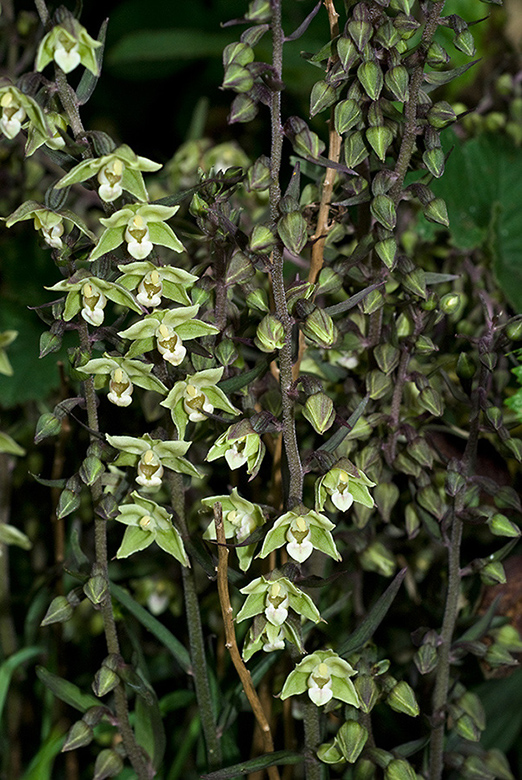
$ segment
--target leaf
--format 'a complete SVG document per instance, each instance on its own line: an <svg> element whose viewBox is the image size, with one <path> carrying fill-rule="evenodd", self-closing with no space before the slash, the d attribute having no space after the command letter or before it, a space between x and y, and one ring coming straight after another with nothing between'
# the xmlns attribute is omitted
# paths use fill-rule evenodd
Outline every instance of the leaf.
<svg viewBox="0 0 522 780"><path fill-rule="evenodd" d="M267 369L271 359L272 358L261 360L253 369L221 382L216 386L228 395L238 391L258 377L260 375Z"/></svg>
<svg viewBox="0 0 522 780"><path fill-rule="evenodd" d="M429 92L440 86L448 83L461 76L462 75L473 66L479 62L479 59L464 64L464 65L445 71L432 71L424 73L424 80L429 85L423 87L424 92Z"/></svg>
<svg viewBox="0 0 522 780"><path fill-rule="evenodd" d="M522 150L505 136L484 134L463 143L459 143L452 131L446 131L442 135L445 152L454 143L454 148L447 161L444 176L430 183L430 187L436 196L445 199L451 227L451 243L459 249L467 251L484 247L493 258L493 267L498 283L506 297L517 313L522 313L522 269L521 254L522 212L519 205L522 201L522 179L519 174L522 164ZM427 222L424 217L420 216L418 229L430 241L441 228Z"/></svg>
<svg viewBox="0 0 522 780"><path fill-rule="evenodd" d="M369 641L387 613L406 575L407 568L403 568L395 577L384 593L381 595L368 614L361 625L356 629L338 651L338 655L345 657L359 650Z"/></svg>
<svg viewBox="0 0 522 780"><path fill-rule="evenodd" d="M483 705L486 716L486 728L481 737L481 744L487 750L494 748L507 752L519 742L522 725L522 669L518 669L507 678L489 680L472 691L478 695Z"/></svg>
<svg viewBox="0 0 522 780"><path fill-rule="evenodd" d="M25 455L25 450L10 436L4 432L0 432L0 453L10 454L11 455L20 456L20 457Z"/></svg>
<svg viewBox="0 0 522 780"><path fill-rule="evenodd" d="M27 662L32 660L44 652L42 648L35 646L24 648L11 655L4 661L0 667L0 720L1 718L12 675L18 667Z"/></svg>
<svg viewBox="0 0 522 780"><path fill-rule="evenodd" d="M171 632L150 613L133 599L131 595L118 585L114 583L110 583L111 593L120 603L126 609L146 628L157 638L174 657L185 672L188 673L191 666L191 662L189 654L187 650Z"/></svg>
<svg viewBox="0 0 522 780"><path fill-rule="evenodd" d="M147 685L147 690L150 695L148 702L143 696L138 696L136 700L135 713L135 724L134 724L136 739L139 745L144 748L151 759L154 767L158 770L161 765L165 751L166 743L166 737L162 719L162 714L156 697L152 689Z"/></svg>
<svg viewBox="0 0 522 780"><path fill-rule="evenodd" d="M383 286L384 282L379 282L369 286L342 302L326 308L324 310L326 313L333 317L354 307L371 292L379 287Z"/></svg>
<svg viewBox="0 0 522 780"><path fill-rule="evenodd" d="M68 681L49 671L45 667L39 666L36 669L37 676L43 684L53 692L55 696L67 704L83 713L93 706L100 707L100 701L94 695L84 692L72 682Z"/></svg>
<svg viewBox="0 0 522 780"><path fill-rule="evenodd" d="M484 615L483 615L468 629L464 633L459 639L453 642L453 646L457 646L462 643L481 639L488 631L495 616L501 596L499 595L494 600Z"/></svg>
<svg viewBox="0 0 522 780"><path fill-rule="evenodd" d="M21 780L52 780L52 775L54 760L60 752L65 740L65 735L55 727L50 733L30 763Z"/></svg>
<svg viewBox="0 0 522 780"><path fill-rule="evenodd" d="M76 91L77 100L79 105L84 105L90 99L99 79L99 75L94 75L90 70L85 69ZM101 71L108 20L109 19L105 19L101 26L97 39L102 45L95 50L95 55L99 74Z"/></svg>
<svg viewBox="0 0 522 780"><path fill-rule="evenodd" d="M107 57L107 64L111 66L119 66L127 64L158 62L163 62L171 60L179 60L206 59L210 57L221 57L223 49L230 41L230 36L226 33L211 33L197 29L177 28L179 29L148 30L136 31L125 36L114 45Z"/></svg>
<svg viewBox="0 0 522 780"><path fill-rule="evenodd" d="M260 756L241 763L206 774L202 775L202 780L224 780L262 770L275 765L294 765L304 761L304 755L290 751L282 750Z"/></svg>

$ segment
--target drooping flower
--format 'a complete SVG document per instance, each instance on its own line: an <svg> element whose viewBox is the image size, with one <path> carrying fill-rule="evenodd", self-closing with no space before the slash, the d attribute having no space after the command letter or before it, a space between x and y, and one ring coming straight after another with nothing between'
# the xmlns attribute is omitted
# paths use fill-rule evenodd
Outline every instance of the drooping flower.
<svg viewBox="0 0 522 780"><path fill-rule="evenodd" d="M35 67L35 71L41 71L53 60L65 73L69 73L77 67L80 63L94 75L99 75L99 66L97 61L96 52L103 44L93 39L82 25L72 15L68 15L60 25L56 25L50 32L45 35L40 44L37 55Z"/></svg>
<svg viewBox="0 0 522 780"><path fill-rule="evenodd" d="M334 468L330 469L323 477L316 481L315 488L316 509L322 511L328 496L336 508L343 512L348 510L354 501L360 503L369 508L373 508L374 502L368 488L376 485L362 471L358 469L346 458L342 458L337 463Z"/></svg>
<svg viewBox="0 0 522 780"><path fill-rule="evenodd" d="M201 502L205 507L212 508L217 501L221 504L225 538L234 540L237 546L235 548L238 557L241 570L246 571L249 567L254 555L256 544L241 545L254 531L265 523L266 519L261 508L238 495L237 488L233 488L230 495L215 496L204 498ZM206 539L216 540L215 524L213 519L202 536Z"/></svg>
<svg viewBox="0 0 522 780"><path fill-rule="evenodd" d="M279 626L269 622L264 615L259 615L254 618L254 621L246 636L242 654L243 659L247 661L257 652L261 650L267 653L284 649L285 644L285 640L296 646L301 653L304 652L299 634L298 627L288 620Z"/></svg>
<svg viewBox="0 0 522 780"><path fill-rule="evenodd" d="M144 306L148 308L155 308L161 305L162 297L183 305L191 305L191 300L188 295L187 290L197 281L198 277L182 269L170 265L164 266L157 266L148 261L139 261L117 266L123 275L118 279L118 283L132 291L137 289L136 298Z"/></svg>
<svg viewBox="0 0 522 780"><path fill-rule="evenodd" d="M349 678L357 673L349 663L340 657L333 650L316 651L316 652L305 657L295 668L287 678L279 697L283 700L291 696L306 692L313 703L317 706L322 706L334 698L356 707L360 706L359 698L353 684Z"/></svg>
<svg viewBox="0 0 522 780"><path fill-rule="evenodd" d="M335 527L324 515L312 510L308 510L304 507L299 507L284 514L278 518L266 536L259 557L264 558L274 550L286 545L286 549L291 558L300 563L308 559L314 549L319 550L335 560L341 560L330 531Z"/></svg>
<svg viewBox="0 0 522 780"><path fill-rule="evenodd" d="M247 473L251 475L252 480L258 472L266 450L265 446L260 436L253 428L249 420L245 419L229 427L216 441L207 454L206 460L211 461L221 457L225 458L230 469L235 470L243 465L247 465Z"/></svg>
<svg viewBox="0 0 522 780"><path fill-rule="evenodd" d="M89 275L85 269L81 269L68 280L63 280L45 289L68 292L62 317L66 322L70 320L79 312L86 321L95 326L101 325L104 320L104 310L108 299L139 313L141 313L141 308L129 291L115 283Z"/></svg>
<svg viewBox="0 0 522 780"><path fill-rule="evenodd" d="M8 228L20 221L32 219L35 229L39 231L45 242L53 248L60 249L64 246L62 238L65 229L64 222L69 222L76 226L81 232L94 242L96 238L83 221L72 212L66 209L52 210L34 201L30 200L24 203L10 215L6 219L6 224Z"/></svg>
<svg viewBox="0 0 522 780"><path fill-rule="evenodd" d="M139 438L127 436L111 436L106 434L107 442L121 451L113 464L117 466L137 466L136 482L146 489L154 490L160 487L165 468L191 476L200 477L200 472L187 460L183 457L190 446L191 442L177 441L164 441L152 438L147 434Z"/></svg>
<svg viewBox="0 0 522 780"><path fill-rule="evenodd" d="M224 393L217 385L222 377L224 369L220 367L215 369L208 369L188 376L182 381L176 382L166 398L161 402L162 406L170 409L173 421L180 437L184 437L187 422L199 422L207 419L207 415L217 408L233 415L239 414L239 410L232 405Z"/></svg>
<svg viewBox="0 0 522 780"><path fill-rule="evenodd" d="M133 385L166 395L167 391L165 386L152 372L153 364L106 354L101 358L93 358L81 367L81 372L95 376L95 388L99 389L104 386L109 378L109 392L107 397L110 402L118 406L127 407L132 401Z"/></svg>
<svg viewBox="0 0 522 780"><path fill-rule="evenodd" d="M106 253L111 252L126 241L128 253L137 260L144 260L150 253L155 245L164 246L176 252L183 252L183 246L173 231L165 222L175 214L179 207L170 207L159 205L141 204L127 205L113 214L109 217L99 219L105 228L96 246L89 256L88 260L93 261Z"/></svg>
<svg viewBox="0 0 522 780"><path fill-rule="evenodd" d="M85 160L75 166L54 185L58 189L96 177L99 185L98 192L101 199L106 202L112 202L118 198L124 190L128 192L140 201L148 201L148 196L143 179L142 172L154 172L160 169L162 165L147 158L136 155L128 145L123 144L110 153L98 158Z"/></svg>
<svg viewBox="0 0 522 780"><path fill-rule="evenodd" d="M122 542L116 554L116 558L125 558L135 552L145 549L154 542L162 549L174 557L184 566L190 566L180 534L172 524L172 516L162 507L153 501L134 492L130 494L134 502L118 506L119 514L115 519L127 526Z"/></svg>
<svg viewBox="0 0 522 780"><path fill-rule="evenodd" d="M236 623L254 617L259 614L264 614L268 622L275 626L281 626L287 620L290 608L296 613L316 623L321 620L320 614L311 598L296 586L287 578L280 575L277 572L268 577L260 576L239 591L243 594L247 594L247 598L236 618Z"/></svg>
<svg viewBox="0 0 522 780"><path fill-rule="evenodd" d="M158 310L144 317L138 322L118 334L123 338L131 339L133 343L127 353L126 357L135 357L153 349L157 348L167 362L175 366L179 365L184 359L186 351L183 341L217 333L218 329L214 326L194 318L200 306L195 305L166 310Z"/></svg>
<svg viewBox="0 0 522 780"><path fill-rule="evenodd" d="M25 149L26 158L30 156L39 148L44 145L51 149L55 150L62 149L65 145L65 141L60 131L66 131L67 127L67 118L61 114L54 112L48 112L45 116L49 131L43 135L37 125L30 123L28 130L28 138Z"/></svg>

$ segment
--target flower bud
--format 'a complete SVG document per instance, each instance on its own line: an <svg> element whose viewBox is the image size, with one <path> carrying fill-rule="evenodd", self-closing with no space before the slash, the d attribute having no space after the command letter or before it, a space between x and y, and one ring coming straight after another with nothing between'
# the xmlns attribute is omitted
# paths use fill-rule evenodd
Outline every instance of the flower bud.
<svg viewBox="0 0 522 780"><path fill-rule="evenodd" d="M361 705L361 710L366 714L370 713L377 702L379 697L379 690L373 678L367 674L359 674L354 680L354 685L358 695Z"/></svg>
<svg viewBox="0 0 522 780"><path fill-rule="evenodd" d="M281 321L273 314L267 314L262 320L258 326L256 331L256 335L254 340L256 345L261 351L269 353L282 348L285 342L285 338L284 327Z"/></svg>
<svg viewBox="0 0 522 780"><path fill-rule="evenodd" d="M446 227L449 227L449 218L445 201L441 198L434 198L423 208L424 215L428 221L440 224Z"/></svg>
<svg viewBox="0 0 522 780"><path fill-rule="evenodd" d="M383 398L388 394L392 387L391 379L384 373L376 369L374 369L366 375L366 384L367 390L371 399L376 400Z"/></svg>
<svg viewBox="0 0 522 780"><path fill-rule="evenodd" d="M247 190L250 191L254 190L259 191L263 191L269 188L271 179L270 159L265 155L261 155L248 170L247 177Z"/></svg>
<svg viewBox="0 0 522 780"><path fill-rule="evenodd" d="M471 57L475 55L476 49L474 39L472 34L469 29L465 29L457 35L456 35L453 41L453 45L459 50Z"/></svg>
<svg viewBox="0 0 522 780"><path fill-rule="evenodd" d="M67 597L63 596L57 596L52 601L40 625L43 626L49 625L55 623L62 623L67 621L73 616L73 607Z"/></svg>
<svg viewBox="0 0 522 780"><path fill-rule="evenodd" d="M345 160L347 167L353 169L362 162L369 156L369 152L364 142L362 132L358 130L349 134L346 138L344 144L344 148Z"/></svg>
<svg viewBox="0 0 522 780"><path fill-rule="evenodd" d="M499 561L493 561L487 563L479 572L481 581L486 585L491 586L491 585L504 584L506 581L506 577L504 569L502 565Z"/></svg>
<svg viewBox="0 0 522 780"><path fill-rule="evenodd" d="M83 721L85 720L79 720L74 723L67 733L61 752L65 752L89 745L94 737L93 728Z"/></svg>
<svg viewBox="0 0 522 780"><path fill-rule="evenodd" d="M385 125L370 127L366 130L366 138L368 142L381 161L385 161L387 151L393 140L393 132Z"/></svg>
<svg viewBox="0 0 522 780"><path fill-rule="evenodd" d="M372 200L370 208L372 215L384 228L391 231L395 228L397 216L396 215L396 209L392 198L387 195L382 194L378 195Z"/></svg>
<svg viewBox="0 0 522 780"><path fill-rule="evenodd" d="M96 606L102 603L105 599L108 593L108 586L106 578L99 574L93 575L95 576L90 577L83 587L83 591L91 603Z"/></svg>
<svg viewBox="0 0 522 780"><path fill-rule="evenodd" d="M394 265L397 248L396 242L394 238L390 238L377 242L375 245L375 250L378 256L385 265L391 270Z"/></svg>
<svg viewBox="0 0 522 780"><path fill-rule="evenodd" d="M424 151L422 160L428 170L435 178L439 178L443 175L445 166L445 156L443 150L439 147Z"/></svg>
<svg viewBox="0 0 522 780"><path fill-rule="evenodd" d="M228 116L228 124L241 123L245 123L253 120L256 116L258 112L258 104L248 95L241 93L236 96L231 105L231 110Z"/></svg>
<svg viewBox="0 0 522 780"><path fill-rule="evenodd" d="M375 572L386 577L391 577L395 571L396 567L395 559L391 552L379 541L374 541L359 556L360 562L363 570Z"/></svg>
<svg viewBox="0 0 522 780"><path fill-rule="evenodd" d="M395 347L388 343L376 345L374 352L374 356L379 368L383 373L388 374L396 368L399 362L399 350Z"/></svg>
<svg viewBox="0 0 522 780"><path fill-rule="evenodd" d="M436 668L438 663L438 656L437 651L433 644L429 643L427 644L423 644L416 652L413 659L418 670L421 675L428 674Z"/></svg>
<svg viewBox="0 0 522 780"><path fill-rule="evenodd" d="M495 535L513 538L518 538L521 534L520 527L510 520L503 514L497 513L488 519L488 525L491 533Z"/></svg>
<svg viewBox="0 0 522 780"><path fill-rule="evenodd" d="M425 387L420 392L418 399L420 405L434 416L441 416L444 412L444 405L440 393L431 387Z"/></svg>
<svg viewBox="0 0 522 780"><path fill-rule="evenodd" d="M450 57L441 45L436 42L432 42L428 48L427 59L427 64L433 68L444 66L450 61Z"/></svg>
<svg viewBox="0 0 522 780"><path fill-rule="evenodd" d="M416 780L417 776L411 764L403 759L392 759L386 767L384 771L384 780Z"/></svg>
<svg viewBox="0 0 522 780"><path fill-rule="evenodd" d="M337 741L344 757L346 761L353 764L357 761L365 745L368 738L368 733L367 729L355 720L348 720L340 728L337 735Z"/></svg>
<svg viewBox="0 0 522 780"><path fill-rule="evenodd" d="M351 67L359 60L359 56L357 48L351 38L342 37L337 40L337 52L340 60L343 66L344 70L348 72Z"/></svg>
<svg viewBox="0 0 522 780"><path fill-rule="evenodd" d="M334 103L337 97L337 90L330 84L323 80L322 81L316 82L312 88L310 99L310 117L312 117L329 107Z"/></svg>
<svg viewBox="0 0 522 780"><path fill-rule="evenodd" d="M225 69L231 64L233 63L244 66L253 62L254 58L254 53L252 48L248 44L240 42L235 42L226 46L223 52L223 65Z"/></svg>
<svg viewBox="0 0 522 780"><path fill-rule="evenodd" d="M303 408L303 415L310 423L318 434L322 434L332 426L335 420L335 412L332 399L324 393L320 392L308 397Z"/></svg>
<svg viewBox="0 0 522 780"><path fill-rule="evenodd" d="M306 221L299 210L284 214L279 220L277 226L278 233L284 245L292 255L296 255L300 254L307 242L307 226Z"/></svg>
<svg viewBox="0 0 522 780"><path fill-rule="evenodd" d="M337 329L331 317L323 309L317 308L307 317L303 325L303 332L306 337L316 345L320 347L329 348L337 341L338 333Z"/></svg>
<svg viewBox="0 0 522 780"><path fill-rule="evenodd" d="M100 669L96 672L92 686L95 695L100 698L104 696L116 688L120 681L118 674L114 671L103 664Z"/></svg>
<svg viewBox="0 0 522 780"><path fill-rule="evenodd" d="M376 504L385 522L389 522L391 517L391 513L399 498L399 490L397 486L390 482L384 482L378 484L374 489L374 496Z"/></svg>
<svg viewBox="0 0 522 780"><path fill-rule="evenodd" d="M62 425L62 421L51 412L42 414L39 418L36 426L36 430L34 438L34 443L37 444L49 437L57 435L60 433Z"/></svg>
<svg viewBox="0 0 522 780"><path fill-rule="evenodd" d="M265 291L260 288L256 288L246 296L246 302L249 308L262 312L268 312L269 309L267 296Z"/></svg>
<svg viewBox="0 0 522 780"><path fill-rule="evenodd" d="M398 712L403 713L412 717L418 717L420 710L412 688L406 681L400 681L396 683L388 694L386 701L392 709Z"/></svg>
<svg viewBox="0 0 522 780"><path fill-rule="evenodd" d="M105 778L115 777L121 773L124 767L122 758L113 749L103 749L98 755L95 762L93 780L105 780Z"/></svg>
<svg viewBox="0 0 522 780"><path fill-rule="evenodd" d="M351 98L338 103L335 108L334 119L336 132L340 134L344 133L356 126L362 116L362 112L359 103Z"/></svg>
<svg viewBox="0 0 522 780"><path fill-rule="evenodd" d="M420 520L416 510L414 506L411 503L406 506L405 511L405 525L407 534L409 539L413 539L418 533L420 529Z"/></svg>
<svg viewBox="0 0 522 780"><path fill-rule="evenodd" d="M358 50L362 52L371 38L374 29L369 21L353 19L348 23L347 28L348 32Z"/></svg>
<svg viewBox="0 0 522 780"><path fill-rule="evenodd" d="M404 65L398 65L388 70L385 76L385 85L392 94L395 99L403 103L408 100L409 92L409 77L408 72Z"/></svg>
<svg viewBox="0 0 522 780"><path fill-rule="evenodd" d="M424 270L420 268L415 268L414 270L404 275L402 279L402 283L403 287L417 296L426 300L427 296L427 293Z"/></svg>
<svg viewBox="0 0 522 780"><path fill-rule="evenodd" d="M82 481L88 486L92 486L104 471L104 465L98 457L89 454L83 461L79 470L79 475Z"/></svg>
<svg viewBox="0 0 522 780"><path fill-rule="evenodd" d="M522 320L512 321L508 323L505 328L505 334L510 340L517 341L522 339Z"/></svg>
<svg viewBox="0 0 522 780"><path fill-rule="evenodd" d="M353 780L375 780L376 776L376 770L375 766L373 762L367 759L360 759L354 768L353 773Z"/></svg>
<svg viewBox="0 0 522 780"><path fill-rule="evenodd" d="M80 496L75 492L68 488L65 488L61 493L59 499L56 514L58 519L62 519L78 509L80 505Z"/></svg>
<svg viewBox="0 0 522 780"><path fill-rule="evenodd" d="M260 224L256 224L253 229L250 237L249 246L250 251L261 254L269 254L277 242L277 240L271 230L266 226Z"/></svg>
<svg viewBox="0 0 522 780"><path fill-rule="evenodd" d="M42 358L60 349L62 342L62 335L59 333L53 333L51 329L50 331L45 331L40 335L39 350L39 357Z"/></svg>
<svg viewBox="0 0 522 780"><path fill-rule="evenodd" d="M259 23L270 22L272 14L271 9L271 4L269 0L251 0L245 18L248 21Z"/></svg>
<svg viewBox="0 0 522 780"><path fill-rule="evenodd" d="M443 128L457 119L456 113L450 104L446 101L439 101L430 108L427 114L428 121L431 126L437 128Z"/></svg>
<svg viewBox="0 0 522 780"><path fill-rule="evenodd" d="M231 89L236 92L241 93L245 93L250 91L254 84L253 77L249 70L241 65L233 63L226 68L222 85L224 89Z"/></svg>
<svg viewBox="0 0 522 780"><path fill-rule="evenodd" d="M371 60L362 63L358 68L357 73L357 78L370 98L375 101L379 98L384 82L382 71L379 65L375 62Z"/></svg>

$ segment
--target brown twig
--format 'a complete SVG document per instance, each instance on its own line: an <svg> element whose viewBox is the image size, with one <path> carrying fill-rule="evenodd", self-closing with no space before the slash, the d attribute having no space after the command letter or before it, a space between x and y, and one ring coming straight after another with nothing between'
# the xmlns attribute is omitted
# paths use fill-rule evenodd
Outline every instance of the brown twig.
<svg viewBox="0 0 522 780"><path fill-rule="evenodd" d="M227 571L228 567L228 551L224 530L221 504L217 501L213 507L218 553L217 579L218 591L225 631L226 645L251 707L255 718L263 736L263 748L266 753L274 752L273 740L269 724L251 678L250 674L241 657L237 644L229 595ZM275 765L267 769L270 780L280 780L279 771Z"/></svg>

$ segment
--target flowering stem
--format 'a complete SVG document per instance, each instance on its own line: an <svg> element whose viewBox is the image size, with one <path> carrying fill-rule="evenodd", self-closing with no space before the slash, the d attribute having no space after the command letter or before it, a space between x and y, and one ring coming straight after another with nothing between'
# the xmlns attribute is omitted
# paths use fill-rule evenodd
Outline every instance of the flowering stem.
<svg viewBox="0 0 522 780"><path fill-rule="evenodd" d="M221 748L218 734L206 661L204 639L198 598L194 574L192 568L182 566L183 589L189 637L191 664L195 690L201 718L201 723L205 739L209 768L213 769L221 766ZM181 534L184 538L188 538L189 534L186 520L183 481L182 475L174 472L169 472L169 486L173 508L176 514Z"/></svg>
<svg viewBox="0 0 522 780"><path fill-rule="evenodd" d="M303 718L305 741L306 748L309 754L305 761L306 780L320 780L323 776L323 767L315 756L316 752L321 740L320 717L320 712L318 707L311 702L305 702L303 710Z"/></svg>
<svg viewBox="0 0 522 780"><path fill-rule="evenodd" d="M95 554L98 573L106 580L106 594L100 605L103 620L107 649L109 654L120 655L120 646L113 612L109 586L106 521L95 516L94 524L95 540ZM149 776L148 768L141 749L137 743L129 721L128 705L124 686L121 682L114 690L115 706L119 729L124 747L132 766L140 780L147 780ZM94 386L94 377L90 375L84 383L84 388L91 444L97 443L99 428L96 397ZM87 322L82 322L80 326L80 340L82 348L86 354L90 354L90 347L88 327ZM95 507L103 494L99 478L90 488L93 506Z"/></svg>
<svg viewBox="0 0 522 780"><path fill-rule="evenodd" d="M218 545L218 555L217 580L219 597L225 632L226 646L229 651L232 661L241 681L244 690L262 734L265 753L275 752L270 726L264 712L263 708L252 681L250 674L241 657L237 644L228 587L228 558L229 552L226 543L221 504L217 501L214 505L214 520L216 531L216 537ZM280 776L276 765L266 769L270 780L279 780Z"/></svg>
<svg viewBox="0 0 522 780"><path fill-rule="evenodd" d="M294 419L294 402L291 396L293 383L292 364L292 337L293 323L288 311L283 272L283 247L279 244L275 249L272 256L272 287L276 313L284 328L285 342L279 353L279 378L282 397L282 412L283 436L289 473L289 484L287 502L289 509L302 501L303 473ZM281 118L281 91L273 90L270 107L271 117L271 183L269 192L271 227L275 233L278 218L281 193L279 181L281 162L283 137ZM283 31L281 21L281 0L272 0L273 65L275 80L281 82L282 73Z"/></svg>

